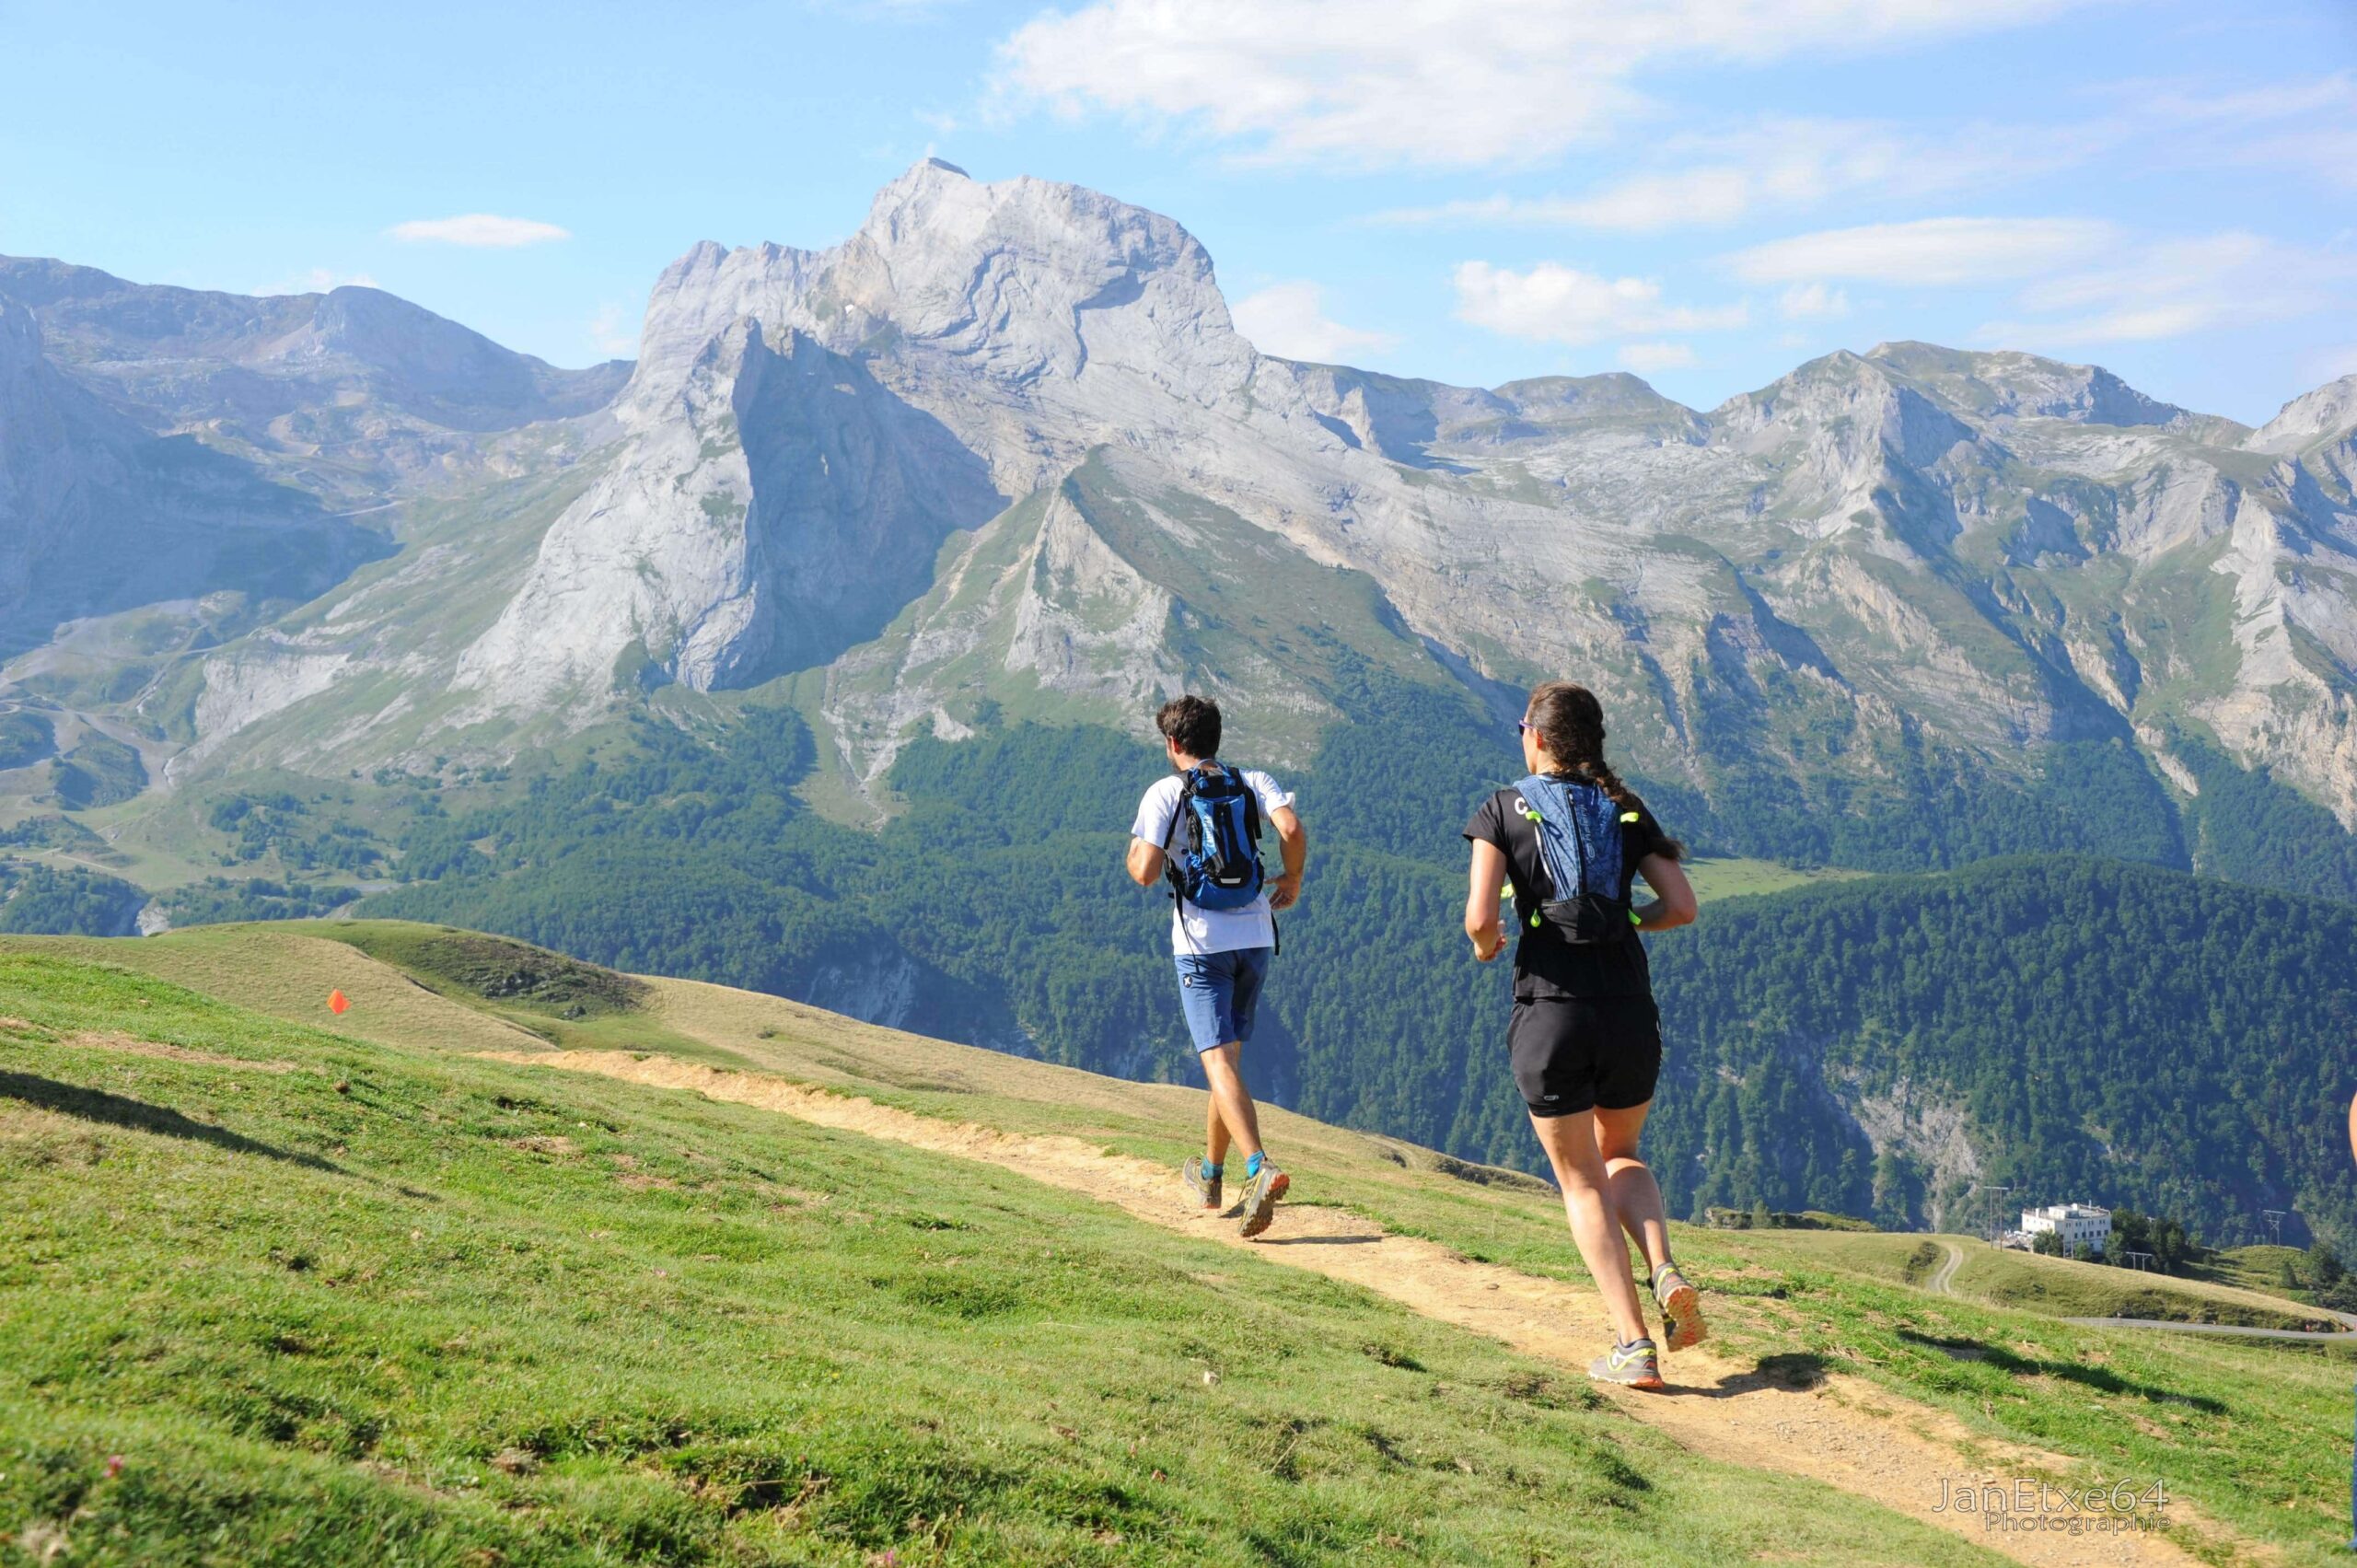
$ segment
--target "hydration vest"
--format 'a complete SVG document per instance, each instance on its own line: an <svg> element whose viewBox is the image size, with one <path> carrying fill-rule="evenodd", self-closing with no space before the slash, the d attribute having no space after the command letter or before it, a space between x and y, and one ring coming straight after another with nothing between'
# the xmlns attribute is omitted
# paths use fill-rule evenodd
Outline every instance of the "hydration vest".
<svg viewBox="0 0 2357 1568"><path fill-rule="evenodd" d="M1626 940L1634 923L1621 826L1638 819L1635 810L1625 811L1598 785L1560 777L1534 774L1518 783L1515 808L1534 827L1550 889L1517 891L1516 914L1530 931L1550 926L1563 941L1583 946Z"/></svg>

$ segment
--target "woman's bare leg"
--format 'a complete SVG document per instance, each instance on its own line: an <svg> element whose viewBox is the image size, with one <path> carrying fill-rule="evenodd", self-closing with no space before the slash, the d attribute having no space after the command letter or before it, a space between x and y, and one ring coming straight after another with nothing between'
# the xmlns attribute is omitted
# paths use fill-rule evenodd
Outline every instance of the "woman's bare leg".
<svg viewBox="0 0 2357 1568"><path fill-rule="evenodd" d="M1592 1112L1581 1112L1562 1116L1531 1118L1533 1127L1554 1169L1575 1244L1602 1296L1619 1342L1624 1344L1648 1337L1596 1136Z"/></svg>
<svg viewBox="0 0 2357 1568"><path fill-rule="evenodd" d="M1649 1101L1631 1109L1595 1110L1596 1136L1616 1214L1646 1258L1648 1281L1671 1260L1664 1202L1655 1177L1637 1153L1639 1138L1650 1107Z"/></svg>

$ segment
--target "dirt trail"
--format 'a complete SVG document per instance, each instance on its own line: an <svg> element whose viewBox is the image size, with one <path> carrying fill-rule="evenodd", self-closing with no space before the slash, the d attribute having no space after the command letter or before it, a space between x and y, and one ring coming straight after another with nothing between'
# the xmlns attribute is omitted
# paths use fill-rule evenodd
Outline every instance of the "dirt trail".
<svg viewBox="0 0 2357 1568"><path fill-rule="evenodd" d="M1256 1243L1237 1237L1233 1222L1207 1217L1185 1202L1173 1172L1066 1135L1020 1134L923 1116L775 1077L621 1051L501 1052L480 1054L525 1065L585 1072L782 1112L813 1123L991 1164L1114 1204L1140 1219L1202 1238L1253 1248L1263 1257L1358 1284L1422 1315L1492 1336L1523 1353L1581 1372L1611 1333L1596 1296L1585 1288L1469 1260L1432 1242L1387 1234L1369 1222L1330 1207L1281 1207L1276 1226ZM1853 1376L1805 1375L1785 1378L1713 1356L1706 1347L1676 1357L1669 1395L1609 1390L1620 1409L1713 1460L1808 1478L1947 1529L2018 1562L2052 1568L2129 1563L2192 1564L2197 1559L2156 1532L2070 1535L2060 1530L1987 1532L1980 1516L1935 1509L1953 1492L2043 1475L2061 1483L2084 1469L2076 1460L1976 1435L1945 1412L1916 1405ZM2194 1524L2192 1511L2172 1499L2170 1515ZM2227 1537L2212 1521L2200 1521L2213 1540Z"/></svg>
<svg viewBox="0 0 2357 1568"><path fill-rule="evenodd" d="M1945 1255L1943 1265L1929 1282L1928 1288L1933 1295L1956 1295L1953 1286L1954 1277L1963 1260L1963 1251L1952 1243L1940 1243Z"/></svg>

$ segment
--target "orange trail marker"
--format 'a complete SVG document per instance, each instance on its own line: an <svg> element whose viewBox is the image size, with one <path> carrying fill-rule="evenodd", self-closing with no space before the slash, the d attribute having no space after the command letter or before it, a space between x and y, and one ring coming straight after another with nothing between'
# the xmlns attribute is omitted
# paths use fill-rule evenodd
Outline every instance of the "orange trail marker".
<svg viewBox="0 0 2357 1568"><path fill-rule="evenodd" d="M340 989L333 989L331 993L327 1003L331 1013L340 1016L345 1012L351 1005L349 1000Z"/></svg>

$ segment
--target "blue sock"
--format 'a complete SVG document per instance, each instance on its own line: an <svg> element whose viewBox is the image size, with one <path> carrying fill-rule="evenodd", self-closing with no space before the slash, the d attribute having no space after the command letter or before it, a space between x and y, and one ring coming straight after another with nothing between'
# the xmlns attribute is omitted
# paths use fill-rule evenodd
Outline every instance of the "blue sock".
<svg viewBox="0 0 2357 1568"><path fill-rule="evenodd" d="M1202 1172L1207 1179L1214 1180L1221 1179L1224 1171L1224 1165L1206 1160L1202 1166Z"/></svg>
<svg viewBox="0 0 2357 1568"><path fill-rule="evenodd" d="M1264 1155L1257 1152L1248 1157L1246 1167L1248 1179L1257 1179L1264 1160Z"/></svg>

